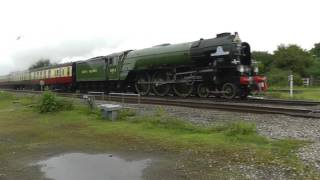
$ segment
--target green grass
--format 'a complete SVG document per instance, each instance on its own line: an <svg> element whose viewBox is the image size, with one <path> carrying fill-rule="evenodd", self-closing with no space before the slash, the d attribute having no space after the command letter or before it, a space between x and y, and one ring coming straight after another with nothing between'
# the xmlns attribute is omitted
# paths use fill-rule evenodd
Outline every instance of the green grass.
<svg viewBox="0 0 320 180"><path fill-rule="evenodd" d="M79 149L86 150L104 150L112 148L117 149L147 152L166 152L170 154L174 154L181 159L186 161L185 169L191 171L202 166L208 167L209 160L217 161L213 168L204 168L198 173L223 177L226 172L219 169L230 164L252 165L262 168L267 168L271 166L288 167L292 169L288 175L292 172L299 173L303 172L305 177L319 177L317 173L305 166L295 155L295 150L308 142L290 139L278 140L271 140L258 134L255 125L241 121L230 123L225 123L208 127L199 126L174 118L167 116L163 109L159 109L153 116L146 116L138 115L131 110L121 110L119 119L115 122L102 120L97 111L91 111L85 106L76 103L74 110L41 114L33 107L38 101L36 97L19 97L6 93L0 93L0 137L6 137L14 143L0 144L0 162L4 162L10 172L19 165L20 160L28 156L33 157L55 149L59 151ZM195 158L191 161L184 158ZM185 157L185 152L191 152ZM13 157L12 152L16 153Z"/></svg>
<svg viewBox="0 0 320 180"><path fill-rule="evenodd" d="M297 90L298 92L293 94L293 97L290 97L289 90L289 87L271 87L267 93L266 94L267 97L277 98L284 99L290 99L303 100L307 100L320 101L320 87L294 87L294 90ZM279 89L285 89L289 91L286 92L281 92L275 91Z"/></svg>

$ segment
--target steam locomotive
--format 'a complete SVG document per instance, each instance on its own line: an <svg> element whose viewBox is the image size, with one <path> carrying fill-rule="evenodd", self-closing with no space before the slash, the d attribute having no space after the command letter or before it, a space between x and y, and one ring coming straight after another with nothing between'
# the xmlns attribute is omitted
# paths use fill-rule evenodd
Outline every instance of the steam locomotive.
<svg viewBox="0 0 320 180"><path fill-rule="evenodd" d="M92 91L115 92L121 92L134 91L144 96L151 94L158 96L176 95L182 97L194 95L201 97L206 97L213 95L230 99L238 97L245 98L251 93L265 91L267 88L266 77L259 75L257 64L251 57L251 52L249 44L240 40L238 33L222 33L211 39L202 39L192 42L177 44L161 44L153 47L137 50L129 50L108 55L96 57L86 60L63 64L20 72L11 73L6 76L0 77L0 86L21 89L28 88L39 89L40 85L45 86L51 89L58 89L66 91L74 91L78 90L82 92Z"/></svg>

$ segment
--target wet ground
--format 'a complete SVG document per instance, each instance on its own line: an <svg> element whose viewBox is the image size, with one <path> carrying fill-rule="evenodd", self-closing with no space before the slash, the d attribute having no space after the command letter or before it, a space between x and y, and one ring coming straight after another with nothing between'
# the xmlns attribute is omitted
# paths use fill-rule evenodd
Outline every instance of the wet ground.
<svg viewBox="0 0 320 180"><path fill-rule="evenodd" d="M175 161L167 157L161 157L149 154L126 153L118 154L105 153L101 154L97 154L78 152L71 153L64 153L52 156L42 160L28 164L30 168L35 169L41 174L42 172L42 178L56 180L90 180L88 179L97 180L123 180L128 179L132 180L149 179L158 179L167 178L180 179L177 175L167 173L174 168Z"/></svg>
<svg viewBox="0 0 320 180"><path fill-rule="evenodd" d="M90 179L99 180L119 180L128 179L135 180L142 179L144 170L152 163L152 158L135 159L131 157L122 157L117 155L107 154L96 154L74 153L70 153L68 154L64 154L49 158L49 159L40 161L33 165L38 165L47 178L58 180L86 180Z"/></svg>

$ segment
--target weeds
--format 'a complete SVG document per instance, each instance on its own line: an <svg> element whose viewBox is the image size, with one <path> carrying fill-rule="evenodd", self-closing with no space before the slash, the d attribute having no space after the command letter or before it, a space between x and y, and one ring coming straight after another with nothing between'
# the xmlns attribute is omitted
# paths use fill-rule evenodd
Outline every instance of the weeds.
<svg viewBox="0 0 320 180"><path fill-rule="evenodd" d="M134 110L126 108L127 109L124 109L120 110L118 116L118 120L124 120L128 118L129 117L133 117L137 114L136 113Z"/></svg>
<svg viewBox="0 0 320 180"><path fill-rule="evenodd" d="M257 134L256 125L252 123L247 123L243 122L239 121L241 122L234 122L230 123L226 126L225 133L225 134L229 136L244 135L250 135Z"/></svg>
<svg viewBox="0 0 320 180"><path fill-rule="evenodd" d="M155 111L154 115L158 117L164 116L166 114L164 108L162 106L158 106Z"/></svg>

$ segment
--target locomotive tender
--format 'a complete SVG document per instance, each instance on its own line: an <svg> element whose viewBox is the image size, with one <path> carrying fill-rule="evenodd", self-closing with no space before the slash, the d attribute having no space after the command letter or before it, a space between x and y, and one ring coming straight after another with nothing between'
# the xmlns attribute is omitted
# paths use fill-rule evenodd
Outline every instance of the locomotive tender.
<svg viewBox="0 0 320 180"><path fill-rule="evenodd" d="M34 87L39 86L40 81L48 87L72 90L79 90L83 92L92 90L108 92L113 91L135 91L143 96L152 93L158 96L165 96L172 93L178 96L185 97L195 94L200 97L207 97L211 94L228 98L233 98L237 97L244 98L254 91L265 91L267 87L266 78L258 74L257 64L251 58L250 44L241 41L237 33L234 34L228 33L217 34L217 37L212 39L201 39L197 41L179 44L162 44L149 48L138 50L130 50L99 57L92 58L88 60L37 69L27 72L22 73L25 78L11 79L7 77L7 81L0 78L0 85L21 88Z"/></svg>

